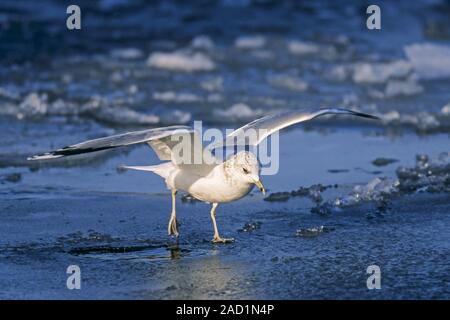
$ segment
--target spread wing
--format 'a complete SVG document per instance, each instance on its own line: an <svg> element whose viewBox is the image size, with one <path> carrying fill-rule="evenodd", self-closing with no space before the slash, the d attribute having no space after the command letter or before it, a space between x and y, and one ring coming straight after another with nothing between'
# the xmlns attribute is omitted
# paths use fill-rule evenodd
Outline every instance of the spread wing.
<svg viewBox="0 0 450 320"><path fill-rule="evenodd" d="M201 141L196 132L191 127L183 126L171 126L165 127L131 132L95 139L64 147L57 150L29 157L28 160L47 160L93 152L142 143L147 143L155 152L160 160L169 160L181 165L198 164L198 161L214 161L215 159L208 151L204 150Z"/></svg>
<svg viewBox="0 0 450 320"><path fill-rule="evenodd" d="M263 117L247 124L231 133L220 143L211 147L210 149L216 149L214 148L246 144L244 145L256 146L266 138L275 132L292 125L311 120L317 117L328 114L344 114L366 118L373 119L379 119L378 117L368 114L340 108L323 108L325 109L307 110L304 109L300 110L288 111Z"/></svg>

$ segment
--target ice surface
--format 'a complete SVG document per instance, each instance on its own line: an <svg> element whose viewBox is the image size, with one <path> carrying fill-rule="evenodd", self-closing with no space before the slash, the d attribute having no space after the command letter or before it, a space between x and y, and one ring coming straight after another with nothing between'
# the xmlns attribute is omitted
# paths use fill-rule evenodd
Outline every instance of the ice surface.
<svg viewBox="0 0 450 320"><path fill-rule="evenodd" d="M78 264L89 276L89 284L75 294L81 299L207 299L213 297L228 299L448 299L448 229L449 215L447 159L421 156L416 164L409 162L416 153L429 153L447 150L450 125L448 55L443 53L449 39L448 1L407 2L383 1L383 12L396 20L388 32L369 32L361 26L361 11L355 6L323 1L307 3L237 0L188 2L103 0L99 1L80 0L80 7L89 9L89 17L83 20L83 35L68 31L61 19L61 2L48 0L28 1L0 1L0 30L5 41L0 41L0 167L1 257L0 298L73 299L75 293L65 288L65 278L55 277L55 269L64 272L69 264ZM167 216L170 211L170 196L159 176L138 173L116 174L119 164L146 165L160 162L146 146L96 154L91 162L68 158L66 164L30 164L25 160L28 155L89 139L127 131L202 120L209 127L225 126L234 128L269 112L307 107L317 108L343 105L382 116L383 122L366 122L349 117L321 118L281 133L280 173L264 179L265 186L279 192L277 197L292 200L267 202L256 190L242 200L218 207L218 222L221 235L237 238L231 246L211 246L212 228L207 204L179 204L181 236L178 240L167 238ZM364 287L368 257L383 268L383 289L375 293ZM176 54L175 64L164 55L160 66L149 67L146 59L154 53ZM233 42L243 35L261 35L266 40L262 48L254 38L239 48ZM376 169L370 161L380 157L400 159L398 163ZM210 67L191 65L196 52L208 58ZM412 44L426 45L433 45L408 55L404 48ZM338 188L301 187L318 184L339 183ZM341 207L333 202L337 197L355 205ZM237 232L240 228L251 230L261 221L261 231ZM236 103L245 103L242 112L230 110ZM323 233L323 226L336 225L335 232ZM320 234L312 239L301 236L309 234ZM297 143L299 148L289 148L289 143ZM378 92L377 100L368 92ZM368 64L359 69L354 64ZM160 256L167 261L153 261Z"/></svg>

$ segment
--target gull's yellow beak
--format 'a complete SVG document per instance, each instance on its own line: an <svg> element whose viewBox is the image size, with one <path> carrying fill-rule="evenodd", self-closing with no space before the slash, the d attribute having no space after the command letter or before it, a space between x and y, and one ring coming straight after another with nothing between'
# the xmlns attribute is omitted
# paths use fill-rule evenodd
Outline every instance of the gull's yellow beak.
<svg viewBox="0 0 450 320"><path fill-rule="evenodd" d="M265 188L261 181L259 180L255 181L254 183L265 196Z"/></svg>

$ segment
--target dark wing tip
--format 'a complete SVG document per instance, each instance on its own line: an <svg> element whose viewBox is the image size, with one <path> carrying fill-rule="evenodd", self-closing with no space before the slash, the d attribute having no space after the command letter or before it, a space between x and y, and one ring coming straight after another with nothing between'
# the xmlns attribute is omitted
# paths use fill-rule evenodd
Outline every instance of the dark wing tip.
<svg viewBox="0 0 450 320"><path fill-rule="evenodd" d="M343 113L361 117L366 118L377 120L382 120L380 117L373 115L361 112L355 111L349 109L341 108L337 108L333 110L339 111L336 113Z"/></svg>
<svg viewBox="0 0 450 320"><path fill-rule="evenodd" d="M352 111L352 115L353 114L360 117L372 119L377 120L381 120L381 118L377 116L365 113Z"/></svg>
<svg viewBox="0 0 450 320"><path fill-rule="evenodd" d="M58 158L63 157L77 155L81 154L94 152L114 148L113 146L107 146L95 148L77 148L70 146L59 149L58 149L58 150L41 154L33 156L27 158L27 160L49 160Z"/></svg>

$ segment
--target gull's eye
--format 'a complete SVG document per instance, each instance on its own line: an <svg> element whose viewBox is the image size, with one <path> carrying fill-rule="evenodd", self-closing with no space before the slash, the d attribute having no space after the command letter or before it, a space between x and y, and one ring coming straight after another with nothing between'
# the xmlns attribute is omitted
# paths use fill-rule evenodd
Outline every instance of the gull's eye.
<svg viewBox="0 0 450 320"><path fill-rule="evenodd" d="M243 172L246 174L250 173L248 172L250 171L246 168L243 168Z"/></svg>

